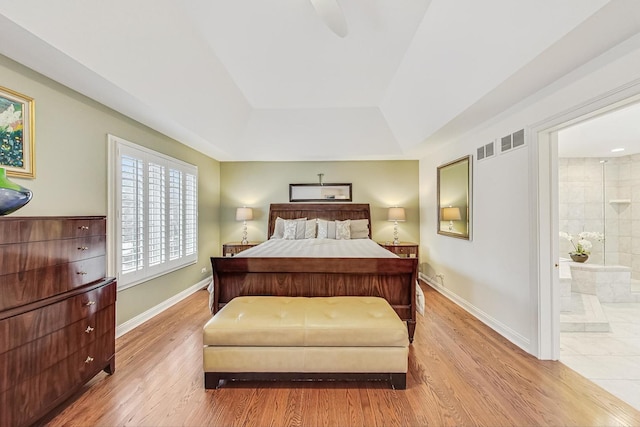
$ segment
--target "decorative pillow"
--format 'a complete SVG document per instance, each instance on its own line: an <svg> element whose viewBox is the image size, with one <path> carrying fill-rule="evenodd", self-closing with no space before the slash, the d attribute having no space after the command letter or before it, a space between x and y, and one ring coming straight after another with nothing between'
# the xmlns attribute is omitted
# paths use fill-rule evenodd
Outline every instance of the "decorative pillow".
<svg viewBox="0 0 640 427"><path fill-rule="evenodd" d="M300 218L293 220L285 220L277 216L275 223L273 236L272 234L271 239L284 239L284 222L287 221L302 221L302 222L306 221L306 218ZM296 229L296 233L293 238L303 239L305 232L305 228L303 224L299 229Z"/></svg>
<svg viewBox="0 0 640 427"><path fill-rule="evenodd" d="M311 220L307 220L305 224L305 234L304 238L307 239L312 239L316 237L316 226L317 222L316 218Z"/></svg>
<svg viewBox="0 0 640 427"><path fill-rule="evenodd" d="M335 221L336 233L336 239L339 240L349 240L350 238L350 224L351 222L348 218L347 220L341 221L337 220Z"/></svg>
<svg viewBox="0 0 640 427"><path fill-rule="evenodd" d="M328 221L327 228L327 238L331 239L335 239L336 237L336 228L335 221Z"/></svg>
<svg viewBox="0 0 640 427"><path fill-rule="evenodd" d="M297 220L284 220L284 230L283 239L292 240L296 239L297 226L298 222Z"/></svg>
<svg viewBox="0 0 640 427"><path fill-rule="evenodd" d="M284 219L277 217L275 223L273 236L272 234L271 239L282 239L284 234Z"/></svg>
<svg viewBox="0 0 640 427"><path fill-rule="evenodd" d="M295 220L297 223L297 225L295 239L305 239L306 225L307 218L300 218Z"/></svg>
<svg viewBox="0 0 640 427"><path fill-rule="evenodd" d="M360 219L356 220L351 220L350 231L351 235L350 236L351 239L364 239L369 238L369 221L366 219Z"/></svg>
<svg viewBox="0 0 640 427"><path fill-rule="evenodd" d="M327 239L328 237L328 221L320 219L317 219L317 238L320 239Z"/></svg>

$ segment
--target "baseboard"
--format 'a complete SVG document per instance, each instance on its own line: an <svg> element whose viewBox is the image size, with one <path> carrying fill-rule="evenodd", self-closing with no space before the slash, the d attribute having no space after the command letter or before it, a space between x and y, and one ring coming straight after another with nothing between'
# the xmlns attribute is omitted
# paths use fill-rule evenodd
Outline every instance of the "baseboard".
<svg viewBox="0 0 640 427"><path fill-rule="evenodd" d="M437 283L428 276L419 272L419 278L434 289L475 317L483 323L528 353L530 353L530 340L511 328L492 317L475 306L443 286ZM426 304L428 307L428 300Z"/></svg>
<svg viewBox="0 0 640 427"><path fill-rule="evenodd" d="M208 286L212 279L209 277L190 287L184 290L170 298L127 321L116 327L116 338L117 338L129 332L140 325L191 295L197 291Z"/></svg>

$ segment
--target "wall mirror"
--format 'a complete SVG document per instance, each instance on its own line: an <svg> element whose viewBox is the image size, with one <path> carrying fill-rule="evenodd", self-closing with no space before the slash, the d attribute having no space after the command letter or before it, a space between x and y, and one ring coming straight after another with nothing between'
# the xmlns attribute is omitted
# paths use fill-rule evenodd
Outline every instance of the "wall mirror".
<svg viewBox="0 0 640 427"><path fill-rule="evenodd" d="M469 240L471 239L472 209L471 205L472 173L472 156L466 156L437 167L437 200L438 234Z"/></svg>
<svg viewBox="0 0 640 427"><path fill-rule="evenodd" d="M352 201L352 193L351 195L352 184L289 184L289 198L290 202L311 202L315 201L320 202L348 202Z"/></svg>

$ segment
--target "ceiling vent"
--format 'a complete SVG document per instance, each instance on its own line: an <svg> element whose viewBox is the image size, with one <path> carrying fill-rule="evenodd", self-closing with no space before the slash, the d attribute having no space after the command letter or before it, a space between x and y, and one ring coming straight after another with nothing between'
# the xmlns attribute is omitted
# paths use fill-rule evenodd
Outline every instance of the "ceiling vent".
<svg viewBox="0 0 640 427"><path fill-rule="evenodd" d="M524 146L525 142L524 133L524 129L520 129L522 130L517 131L512 134L505 136L501 138L501 153L504 153L506 151L523 146Z"/></svg>
<svg viewBox="0 0 640 427"><path fill-rule="evenodd" d="M477 157L478 161L494 156L495 152L494 145L494 141L491 142L483 146L477 148Z"/></svg>

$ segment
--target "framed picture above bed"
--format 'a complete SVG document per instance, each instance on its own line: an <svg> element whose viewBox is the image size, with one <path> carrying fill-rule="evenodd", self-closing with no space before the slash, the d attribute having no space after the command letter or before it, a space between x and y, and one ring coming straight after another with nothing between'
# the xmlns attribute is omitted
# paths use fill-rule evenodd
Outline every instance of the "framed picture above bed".
<svg viewBox="0 0 640 427"><path fill-rule="evenodd" d="M338 184L332 183L323 183L321 184L289 184L289 202L352 202L352 183L342 183Z"/></svg>

